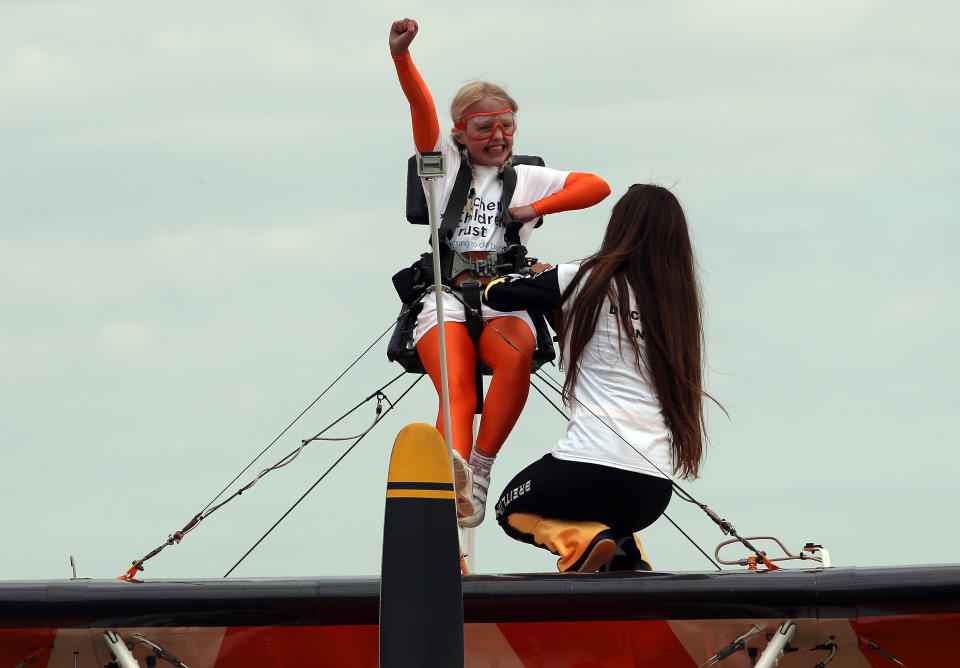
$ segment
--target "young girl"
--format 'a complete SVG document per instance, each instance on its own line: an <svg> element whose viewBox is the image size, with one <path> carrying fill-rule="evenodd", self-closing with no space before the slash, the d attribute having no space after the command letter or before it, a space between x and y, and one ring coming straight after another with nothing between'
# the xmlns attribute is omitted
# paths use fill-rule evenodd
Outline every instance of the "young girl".
<svg viewBox="0 0 960 668"><path fill-rule="evenodd" d="M484 307L482 317L500 333L484 327L476 348L467 331L463 304L452 294L443 293L451 414L451 426L459 520L462 526L475 527L483 520L492 463L518 418L528 395L531 359L535 346L535 328L527 312L505 313ZM440 133L438 117L429 91L413 63L407 49L419 30L416 22L408 18L393 22L388 42L403 92L410 104L416 151L442 151L446 161L446 176L434 182L439 194L438 213L445 211L462 160L470 166L472 181L464 210L449 242L451 248L466 258L478 259L506 247L504 217L500 202L503 189L500 173L511 158L518 105L501 87L485 82L468 83L456 95L450 108L454 126L449 142ZM516 165L516 187L507 210L513 219L524 223L518 235L525 246L537 220L541 215L592 206L610 194L605 181L591 174L559 171L538 166ZM431 292L424 300L414 337L418 353L439 394L441 382L435 295ZM478 355L494 371L474 445L472 425L476 403L475 374ZM444 434L442 405L437 417L437 429ZM457 280L485 278L465 272Z"/></svg>
<svg viewBox="0 0 960 668"><path fill-rule="evenodd" d="M555 552L560 571L649 570L633 534L654 522L665 511L672 493L671 473L696 478L703 455L703 407L700 308L692 252L683 211L675 197L663 187L634 184L615 205L600 250L578 265L564 264L530 277L511 276L494 280L485 289L484 302L495 309L556 308L560 344L566 374L564 389L571 412L566 434L548 454L522 471L507 485L496 506L497 521L509 536Z"/></svg>

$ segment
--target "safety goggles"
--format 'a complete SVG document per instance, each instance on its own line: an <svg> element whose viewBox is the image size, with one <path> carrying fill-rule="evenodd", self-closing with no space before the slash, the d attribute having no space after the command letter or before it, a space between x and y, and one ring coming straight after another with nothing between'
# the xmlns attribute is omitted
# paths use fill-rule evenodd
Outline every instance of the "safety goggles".
<svg viewBox="0 0 960 668"><path fill-rule="evenodd" d="M455 128L463 131L467 137L473 140L483 140L491 138L499 126L505 136L512 136L516 129L516 121L515 112L508 108L499 111L475 113L468 116L461 123L455 124Z"/></svg>

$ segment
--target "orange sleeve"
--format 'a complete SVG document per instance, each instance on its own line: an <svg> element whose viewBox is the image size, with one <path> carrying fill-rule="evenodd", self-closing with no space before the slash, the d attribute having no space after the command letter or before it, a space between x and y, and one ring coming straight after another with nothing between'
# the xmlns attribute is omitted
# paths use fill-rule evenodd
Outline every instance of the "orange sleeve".
<svg viewBox="0 0 960 668"><path fill-rule="evenodd" d="M601 178L593 174L572 172L567 176L562 190L531 204L538 215L544 215L569 210L586 208L597 204L609 195L611 190L608 184Z"/></svg>
<svg viewBox="0 0 960 668"><path fill-rule="evenodd" d="M418 151L432 151L436 146L439 135L439 124L435 106L428 88L412 61L411 55L408 53L401 56L392 56L397 72L401 87L410 105L414 140L416 147Z"/></svg>

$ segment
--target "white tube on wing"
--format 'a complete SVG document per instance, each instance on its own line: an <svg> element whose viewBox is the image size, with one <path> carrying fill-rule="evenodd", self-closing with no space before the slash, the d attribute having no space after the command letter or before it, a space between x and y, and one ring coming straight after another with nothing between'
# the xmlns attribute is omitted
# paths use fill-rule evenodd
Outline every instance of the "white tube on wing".
<svg viewBox="0 0 960 668"><path fill-rule="evenodd" d="M122 639L115 631L107 630L102 634L111 652L122 668L142 668Z"/></svg>
<svg viewBox="0 0 960 668"><path fill-rule="evenodd" d="M778 665L783 655L785 649L795 634L797 627L794 622L788 620L781 625L771 639L755 665L755 668L772 668Z"/></svg>

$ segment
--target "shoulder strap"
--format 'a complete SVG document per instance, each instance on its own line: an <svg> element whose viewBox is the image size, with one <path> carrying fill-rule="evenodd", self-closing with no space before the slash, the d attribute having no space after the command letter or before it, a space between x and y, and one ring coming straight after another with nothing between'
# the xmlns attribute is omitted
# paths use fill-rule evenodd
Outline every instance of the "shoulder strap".
<svg viewBox="0 0 960 668"><path fill-rule="evenodd" d="M522 226L521 222L513 220L509 213L509 205L516 188L517 180L516 172L512 166L508 164L502 171L502 193L501 204L503 212L503 224L506 226L504 238L508 245L520 244L519 230Z"/></svg>
<svg viewBox="0 0 960 668"><path fill-rule="evenodd" d="M441 240L448 239L463 215L463 211L467 201L472 176L470 168L466 160L462 160L445 210L442 215L439 230L439 236Z"/></svg>

